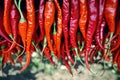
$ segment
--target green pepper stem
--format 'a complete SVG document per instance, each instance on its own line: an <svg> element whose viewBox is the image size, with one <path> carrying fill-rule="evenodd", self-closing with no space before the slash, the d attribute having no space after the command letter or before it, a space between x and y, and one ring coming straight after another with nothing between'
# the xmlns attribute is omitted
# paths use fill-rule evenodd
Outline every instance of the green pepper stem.
<svg viewBox="0 0 120 80"><path fill-rule="evenodd" d="M56 23L54 21L53 28L53 34L56 34Z"/></svg>
<svg viewBox="0 0 120 80"><path fill-rule="evenodd" d="M22 0L19 0L18 5L17 4L16 0L14 0L14 2L16 6L17 7L20 14L20 18L21 16L20 21L21 22L25 22L26 21L23 15L20 7L21 3Z"/></svg>

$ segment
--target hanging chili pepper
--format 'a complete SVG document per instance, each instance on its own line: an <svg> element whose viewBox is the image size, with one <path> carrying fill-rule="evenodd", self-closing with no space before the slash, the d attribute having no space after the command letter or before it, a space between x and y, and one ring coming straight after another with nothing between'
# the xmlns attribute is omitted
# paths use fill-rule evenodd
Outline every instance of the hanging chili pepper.
<svg viewBox="0 0 120 80"><path fill-rule="evenodd" d="M64 47L65 46L63 42L61 52L63 63L72 75L73 75L72 71L70 66L65 58L67 55L65 54Z"/></svg>
<svg viewBox="0 0 120 80"><path fill-rule="evenodd" d="M96 29L98 18L98 0L89 0L88 3L88 15L89 13L88 20L88 25L86 37L86 41L85 54L85 62L86 66L88 69L89 71L90 69L88 62L88 58L91 46L92 42L92 39Z"/></svg>
<svg viewBox="0 0 120 80"><path fill-rule="evenodd" d="M71 0L71 10L70 14L71 12L70 17L70 28L69 32L70 38L70 43L73 49L74 48L76 52L76 54L78 54L77 49L76 36L78 26L79 20L79 1L77 0Z"/></svg>
<svg viewBox="0 0 120 80"><path fill-rule="evenodd" d="M39 22L40 34L39 39L38 37L37 42L39 42L43 40L44 38L44 33L45 35L44 28L44 12L45 0L40 0L39 8L38 12Z"/></svg>
<svg viewBox="0 0 120 80"><path fill-rule="evenodd" d="M26 36L27 32L27 22L23 15L23 14L20 7L21 3L22 0L19 0L18 5L17 4L16 0L14 0L14 2L19 11L20 15L20 19L18 25L19 34L22 40L24 48L25 51L26 47L26 38L27 34Z"/></svg>
<svg viewBox="0 0 120 80"><path fill-rule="evenodd" d="M104 49L103 45L101 44L100 37L100 32L101 24L103 20L104 15L105 1L106 0L99 0L99 10L98 17L99 15L98 22L96 29L96 33L95 31L96 35L95 33L95 39L97 43L101 49Z"/></svg>
<svg viewBox="0 0 120 80"><path fill-rule="evenodd" d="M9 20L10 14L10 9L12 4L12 0L4 0L4 9L3 22L4 28L7 34L11 37L12 35L10 24L10 18Z"/></svg>
<svg viewBox="0 0 120 80"><path fill-rule="evenodd" d="M0 6L0 36L1 36L7 40L8 41L12 43L12 42L9 38L9 37L5 31L3 25L3 10Z"/></svg>
<svg viewBox="0 0 120 80"><path fill-rule="evenodd" d="M55 63L52 58L52 57L49 52L49 48L47 47L45 47L44 52L45 55L52 64L55 65Z"/></svg>
<svg viewBox="0 0 120 80"><path fill-rule="evenodd" d="M6 53L11 51L16 45L16 43L15 43L17 40L17 28L20 16L18 11L15 5L16 4L12 4L10 12L10 22L12 31L13 39L14 40L10 47L7 51L3 51Z"/></svg>
<svg viewBox="0 0 120 80"><path fill-rule="evenodd" d="M120 20L119 18L116 28L117 26L115 34L116 35L120 34Z"/></svg>
<svg viewBox="0 0 120 80"><path fill-rule="evenodd" d="M79 0L80 2L80 12L79 25L80 30L85 40L86 40L86 30L87 24L88 14L87 1L85 0Z"/></svg>
<svg viewBox="0 0 120 80"><path fill-rule="evenodd" d="M30 62L31 56L30 48L33 35L33 34L35 27L35 11L34 4L34 0L26 0L26 4L27 14L28 25L27 32L26 36L27 35L26 41L27 39L26 45L27 43L26 50L26 54L27 58L26 59L26 63L20 71L21 72L22 72L26 69Z"/></svg>
<svg viewBox="0 0 120 80"><path fill-rule="evenodd" d="M116 64L117 62L117 60L119 56L120 51L119 48L118 48L113 55L113 59L112 64Z"/></svg>
<svg viewBox="0 0 120 80"><path fill-rule="evenodd" d="M119 44L120 38L120 19L117 24L115 35L118 39L117 40L116 44L114 44L113 48L111 49L111 53L112 52L116 50L120 47L120 42Z"/></svg>
<svg viewBox="0 0 120 80"><path fill-rule="evenodd" d="M63 32L65 43L65 48L68 58L72 63L73 65L74 63L74 61L71 56L69 50L69 45L68 47L69 43L69 39L68 30L68 25L70 17L70 0L63 0L62 9L62 18L63 16L62 20L63 18L62 22L62 26Z"/></svg>
<svg viewBox="0 0 120 80"><path fill-rule="evenodd" d="M61 44L62 30L62 11L60 7L60 3L59 5L58 0L54 0L57 10L57 34L56 39L57 37L57 47L56 45L57 52L57 56L59 60L60 58L60 48Z"/></svg>
<svg viewBox="0 0 120 80"><path fill-rule="evenodd" d="M54 22L53 28L53 32L52 37L53 35L53 43L54 53L57 57L56 45L57 47L57 42L56 38L57 34L56 29L56 23Z"/></svg>
<svg viewBox="0 0 120 80"><path fill-rule="evenodd" d="M120 71L120 52L117 59L117 61L118 71Z"/></svg>
<svg viewBox="0 0 120 80"><path fill-rule="evenodd" d="M104 13L108 26L108 28L110 32L110 41L115 31L115 23L116 13L118 2L118 0L106 0L105 8Z"/></svg>
<svg viewBox="0 0 120 80"><path fill-rule="evenodd" d="M55 6L53 1L47 1L45 5L44 18L44 25L46 37L47 38L48 46L49 47L51 52L53 52L53 49L51 41L50 36L51 27L54 21L55 10Z"/></svg>

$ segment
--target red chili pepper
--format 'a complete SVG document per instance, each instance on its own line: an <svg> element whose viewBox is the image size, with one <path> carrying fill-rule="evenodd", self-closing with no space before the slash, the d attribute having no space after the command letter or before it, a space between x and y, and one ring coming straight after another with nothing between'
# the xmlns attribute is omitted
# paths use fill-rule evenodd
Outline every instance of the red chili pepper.
<svg viewBox="0 0 120 80"><path fill-rule="evenodd" d="M0 35L7 40L7 41L12 42L9 38L9 37L5 31L3 25L3 10L0 6Z"/></svg>
<svg viewBox="0 0 120 80"><path fill-rule="evenodd" d="M60 7L60 3L59 5L58 0L54 0L57 10L57 34L56 39L57 37L57 47L56 45L57 52L57 56L59 60L60 58L60 48L61 44L62 30L62 11Z"/></svg>
<svg viewBox="0 0 120 80"><path fill-rule="evenodd" d="M27 22L23 15L20 7L21 3L21 0L19 0L18 6L16 0L14 0L15 3L19 11L20 15L20 19L18 25L19 34L22 40L24 48L25 51L26 47L26 38L27 34L26 36L27 32Z"/></svg>
<svg viewBox="0 0 120 80"><path fill-rule="evenodd" d="M117 60L119 56L120 50L118 48L115 52L114 54L113 52L113 59L112 64L116 64L117 62Z"/></svg>
<svg viewBox="0 0 120 80"><path fill-rule="evenodd" d="M120 42L120 19L117 24L115 35L115 39L117 37L118 38L116 44L115 43L112 49L111 48L111 52L112 52L118 49L120 45L119 40ZM113 40L114 40L114 39L113 38Z"/></svg>
<svg viewBox="0 0 120 80"><path fill-rule="evenodd" d="M118 71L120 71L120 55L119 53L117 60Z"/></svg>
<svg viewBox="0 0 120 80"><path fill-rule="evenodd" d="M54 44L53 42L54 53L57 57L56 45L57 47L57 42L56 35L57 37L56 27L56 23L54 23L53 28L53 35L52 33Z"/></svg>
<svg viewBox="0 0 120 80"><path fill-rule="evenodd" d="M90 69L88 62L88 58L91 46L92 42L92 39L96 29L98 18L98 0L89 0L88 3L88 15L89 13L88 20L88 25L86 37L86 42L85 55L85 62L86 66L88 69L89 71Z"/></svg>
<svg viewBox="0 0 120 80"><path fill-rule="evenodd" d="M44 10L45 4L45 0L40 0L39 9L38 13L39 21L40 34L39 39L38 37L37 42L39 42L43 40L44 38L44 33L45 35L44 28Z"/></svg>
<svg viewBox="0 0 120 80"><path fill-rule="evenodd" d="M3 51L6 53L11 51L16 45L16 43L15 43L17 40L17 28L20 16L18 11L15 5L16 4L12 4L10 12L10 22L13 36L13 40L14 40L10 47L7 51ZM14 41L15 41L15 42L14 43Z"/></svg>
<svg viewBox="0 0 120 80"><path fill-rule="evenodd" d="M68 41L69 37L68 33L69 35L68 30L68 25L70 17L70 0L63 0L62 9L62 18L63 16L62 20L63 18L62 22L63 20L62 25L63 32L65 43L65 48L68 58L72 63L73 65L74 63L74 61L71 56L69 50L69 45L68 47L69 43L69 39Z"/></svg>
<svg viewBox="0 0 120 80"><path fill-rule="evenodd" d="M49 48L47 47L45 47L44 52L45 55L52 64L55 65L54 61L53 61L52 57L49 52Z"/></svg>
<svg viewBox="0 0 120 80"><path fill-rule="evenodd" d="M44 25L46 37L48 43L48 47L49 47L51 52L53 52L53 49L51 41L50 36L51 27L54 21L55 10L55 6L53 1L47 1L45 5L44 18Z"/></svg>
<svg viewBox="0 0 120 80"><path fill-rule="evenodd" d="M30 48L33 35L35 27L35 11L34 4L34 0L26 0L26 4L27 14L28 25L27 32L26 36L27 34L27 39L26 37L27 42L25 43L27 43L26 50L26 54L27 58L26 59L26 63L20 71L21 72L22 72L26 69L30 62L31 56Z"/></svg>
<svg viewBox="0 0 120 80"><path fill-rule="evenodd" d="M115 33L116 35L120 34L120 20L119 18L117 25L116 32Z"/></svg>
<svg viewBox="0 0 120 80"><path fill-rule="evenodd" d="M70 19L70 28L69 32L70 38L70 43L73 49L74 47L75 50L77 55L78 52L77 51L76 35L79 21L79 1L77 0L71 0L71 10L70 14L71 12Z"/></svg>
<svg viewBox="0 0 120 80"><path fill-rule="evenodd" d="M115 23L116 13L118 2L118 0L106 0L105 8L104 13L108 26L108 28L110 32L110 41L115 31Z"/></svg>
<svg viewBox="0 0 120 80"><path fill-rule="evenodd" d="M103 20L104 14L105 2L105 0L99 0L99 11L98 16L99 14L98 23L96 29L96 33L95 31L96 35L95 33L95 39L97 43L101 49L104 49L103 45L101 44L100 37L100 32L101 24Z"/></svg>
<svg viewBox="0 0 120 80"><path fill-rule="evenodd" d="M10 18L9 20L10 14L10 9L12 4L12 0L4 0L4 9L3 22L4 28L6 32L9 36L13 36L12 35L10 24Z"/></svg>
<svg viewBox="0 0 120 80"><path fill-rule="evenodd" d="M64 49L64 42L62 45L61 54L63 62L63 63L72 75L73 75L71 68L66 59L65 59L67 55L65 54Z"/></svg>
<svg viewBox="0 0 120 80"><path fill-rule="evenodd" d="M8 61L12 62L10 63L14 65L15 64L11 56L11 51L7 53L2 53L3 58L2 63L2 67L4 67L4 66L7 62Z"/></svg>
<svg viewBox="0 0 120 80"><path fill-rule="evenodd" d="M79 0L80 2L80 12L79 25L80 30L85 40L86 40L86 32L87 24L88 14L87 1L85 0Z"/></svg>

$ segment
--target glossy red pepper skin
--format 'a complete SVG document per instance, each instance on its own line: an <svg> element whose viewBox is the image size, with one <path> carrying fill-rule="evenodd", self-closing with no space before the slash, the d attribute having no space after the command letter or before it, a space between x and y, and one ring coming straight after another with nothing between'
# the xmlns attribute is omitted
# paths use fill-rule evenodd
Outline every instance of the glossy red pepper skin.
<svg viewBox="0 0 120 80"><path fill-rule="evenodd" d="M0 36L1 36L5 39L10 42L12 42L9 38L9 37L5 31L3 25L3 10L0 6Z"/></svg>
<svg viewBox="0 0 120 80"><path fill-rule="evenodd" d="M69 43L69 37L68 33L69 35L68 31L69 33L68 29L68 25L70 17L70 0L63 0L62 9L62 15L63 19L62 17L63 21L62 19L63 23L62 21L63 34L65 42L65 48L68 58L72 63L73 65L74 63L74 61L71 56L69 50L69 45L68 47Z"/></svg>
<svg viewBox="0 0 120 80"><path fill-rule="evenodd" d="M63 64L64 64L71 74L72 75L73 75L72 70L69 64L65 58L67 55L65 53L65 48L64 43L62 43L61 52Z"/></svg>
<svg viewBox="0 0 120 80"><path fill-rule="evenodd" d="M51 43L51 38L50 34L52 25L54 22L55 9L55 5L53 1L47 1L45 5L44 16L44 25L45 33L48 45L48 47L49 47L51 52L55 52L53 50L52 41Z"/></svg>
<svg viewBox="0 0 120 80"><path fill-rule="evenodd" d="M118 0L106 0L105 8L104 13L106 19L106 23L107 21L109 31L113 33L115 32L115 25L116 13L118 2Z"/></svg>
<svg viewBox="0 0 120 80"><path fill-rule="evenodd" d="M85 62L86 66L88 69L89 71L90 69L88 62L88 58L91 46L94 33L95 33L96 28L98 21L97 23L98 19L98 0L89 0L88 3L88 16L89 14L88 19L88 25L86 37L86 41L85 52Z"/></svg>
<svg viewBox="0 0 120 80"><path fill-rule="evenodd" d="M103 45L104 39L104 32L106 25L106 23L105 18L103 18L100 29L100 39Z"/></svg>
<svg viewBox="0 0 120 80"><path fill-rule="evenodd" d="M56 36L57 40L56 38L57 42L56 40L57 45L56 48L57 52L57 56L59 60L61 56L60 49L61 45L62 31L62 11L59 3L58 0L54 0L57 11L57 35Z"/></svg>
<svg viewBox="0 0 120 80"><path fill-rule="evenodd" d="M83 37L85 40L86 42L86 33L87 23L88 17L88 13L87 0L79 0L80 4L80 14L79 23L79 27Z"/></svg>
<svg viewBox="0 0 120 80"><path fill-rule="evenodd" d="M96 33L95 31L96 35L95 33L95 39L97 43L101 49L104 49L103 45L101 44L100 37L100 31L102 20L103 22L104 15L105 1L106 0L99 0L99 12L98 17L99 15L98 22L96 29Z"/></svg>
<svg viewBox="0 0 120 80"><path fill-rule="evenodd" d="M37 38L37 42L39 42L43 40L44 38L45 31L44 30L44 10L45 4L45 0L40 0L39 8L38 13L39 25L40 31L40 35L38 39Z"/></svg>
<svg viewBox="0 0 120 80"><path fill-rule="evenodd" d="M10 14L10 9L12 4L12 0L4 0L4 9L3 22L4 28L7 34L10 35L12 34L10 26L10 18L9 20Z"/></svg>
<svg viewBox="0 0 120 80"><path fill-rule="evenodd" d="M77 0L71 0L71 6L70 19L70 28L69 32L70 38L70 43L72 47L73 48L77 48L76 37L77 30L79 21L79 1Z"/></svg>
<svg viewBox="0 0 120 80"><path fill-rule="evenodd" d="M117 62L118 56L119 58L120 50L118 48L117 50L113 52L113 59L112 64L116 64Z"/></svg>
<svg viewBox="0 0 120 80"><path fill-rule="evenodd" d="M20 71L21 72L23 72L28 66L30 62L31 58L31 51L30 50L31 46L31 42L33 37L35 26L35 13L34 0L26 0L26 4L27 14L27 19L28 23L27 32L26 36L27 34L26 42L27 40L26 45L27 43L26 50L26 63L25 64Z"/></svg>
<svg viewBox="0 0 120 80"><path fill-rule="evenodd" d="M19 12L18 12L17 7L15 6L15 4L12 4L12 6L11 6L11 10L10 10L10 24L11 24L11 30L12 30L13 40L14 40L10 47L7 51L5 51L5 53L10 52L16 46L16 43L15 43L17 40L18 23L20 18ZM14 41L15 41L15 42Z"/></svg>
<svg viewBox="0 0 120 80"><path fill-rule="evenodd" d="M10 20L11 26L13 37L15 37L16 40L17 36L17 34L18 26L17 28L20 17L20 15L18 10L15 4L12 4L10 14Z"/></svg>

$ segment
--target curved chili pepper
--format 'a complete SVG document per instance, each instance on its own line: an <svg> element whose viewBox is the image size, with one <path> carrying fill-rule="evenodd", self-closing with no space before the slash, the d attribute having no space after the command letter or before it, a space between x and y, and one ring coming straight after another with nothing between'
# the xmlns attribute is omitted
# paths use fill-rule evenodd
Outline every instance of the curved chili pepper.
<svg viewBox="0 0 120 80"><path fill-rule="evenodd" d="M58 0L54 0L57 10L57 34L56 39L57 37L57 47L56 45L57 52L57 56L59 60L60 58L60 48L61 44L62 30L62 11L60 7L60 3L59 5Z"/></svg>
<svg viewBox="0 0 120 80"><path fill-rule="evenodd" d="M40 0L39 9L38 13L39 21L40 34L39 39L38 37L37 42L39 42L44 39L44 32L45 34L44 29L44 12L45 0Z"/></svg>
<svg viewBox="0 0 120 80"><path fill-rule="evenodd" d="M13 39L14 40L10 47L7 51L3 51L6 53L11 51L16 45L16 43L15 43L17 39L17 28L20 16L18 11L15 5L16 4L12 4L10 12L10 22L12 31ZM14 43L14 41L15 41L15 42Z"/></svg>
<svg viewBox="0 0 120 80"><path fill-rule="evenodd" d="M100 32L101 24L103 20L104 15L105 1L106 0L99 0L99 10L98 17L99 15L98 22L96 29L96 33L95 31L96 35L95 33L95 39L97 43L101 49L104 49L103 45L101 44L100 37Z"/></svg>
<svg viewBox="0 0 120 80"><path fill-rule="evenodd" d="M6 32L9 36L13 36L12 35L10 24L10 18L9 20L10 14L10 9L12 4L12 0L4 0L4 9L3 22L4 28Z"/></svg>
<svg viewBox="0 0 120 80"><path fill-rule="evenodd" d="M26 59L26 63L20 71L21 72L22 72L26 69L30 62L31 56L30 48L33 35L33 34L35 27L35 11L34 4L34 0L26 0L26 4L27 14L28 25L27 32L27 36L26 41L27 39L26 45L27 43L26 50L26 54L27 58Z"/></svg>
<svg viewBox="0 0 120 80"><path fill-rule="evenodd" d="M3 59L2 62L2 67L4 67L4 66L7 62L8 61L12 62L10 63L14 65L15 64L11 56L11 51L10 51L7 53L2 52Z"/></svg>
<svg viewBox="0 0 120 80"><path fill-rule="evenodd" d="M62 22L62 26L63 32L65 43L65 48L68 58L72 63L73 64L74 64L74 60L72 58L70 54L68 45L69 43L68 38L69 40L68 29L68 24L70 16L70 0L63 0L62 9L62 18L63 16L62 20L63 18Z"/></svg>
<svg viewBox="0 0 120 80"><path fill-rule="evenodd" d="M98 0L89 0L88 3L88 14L89 12L88 21L88 25L86 37L86 41L85 54L85 62L86 66L88 69L89 71L90 69L88 62L88 58L91 46L92 42L92 38L95 32L97 24L98 18Z"/></svg>
<svg viewBox="0 0 120 80"><path fill-rule="evenodd" d="M79 25L80 30L85 40L86 40L86 30L87 24L88 14L87 1L85 0L79 0L80 2L80 12Z"/></svg>
<svg viewBox="0 0 120 80"><path fill-rule="evenodd" d="M45 5L44 18L44 25L46 37L48 43L48 47L49 47L51 52L53 52L53 49L51 41L50 36L51 27L54 21L55 10L55 6L53 1L47 1Z"/></svg>

